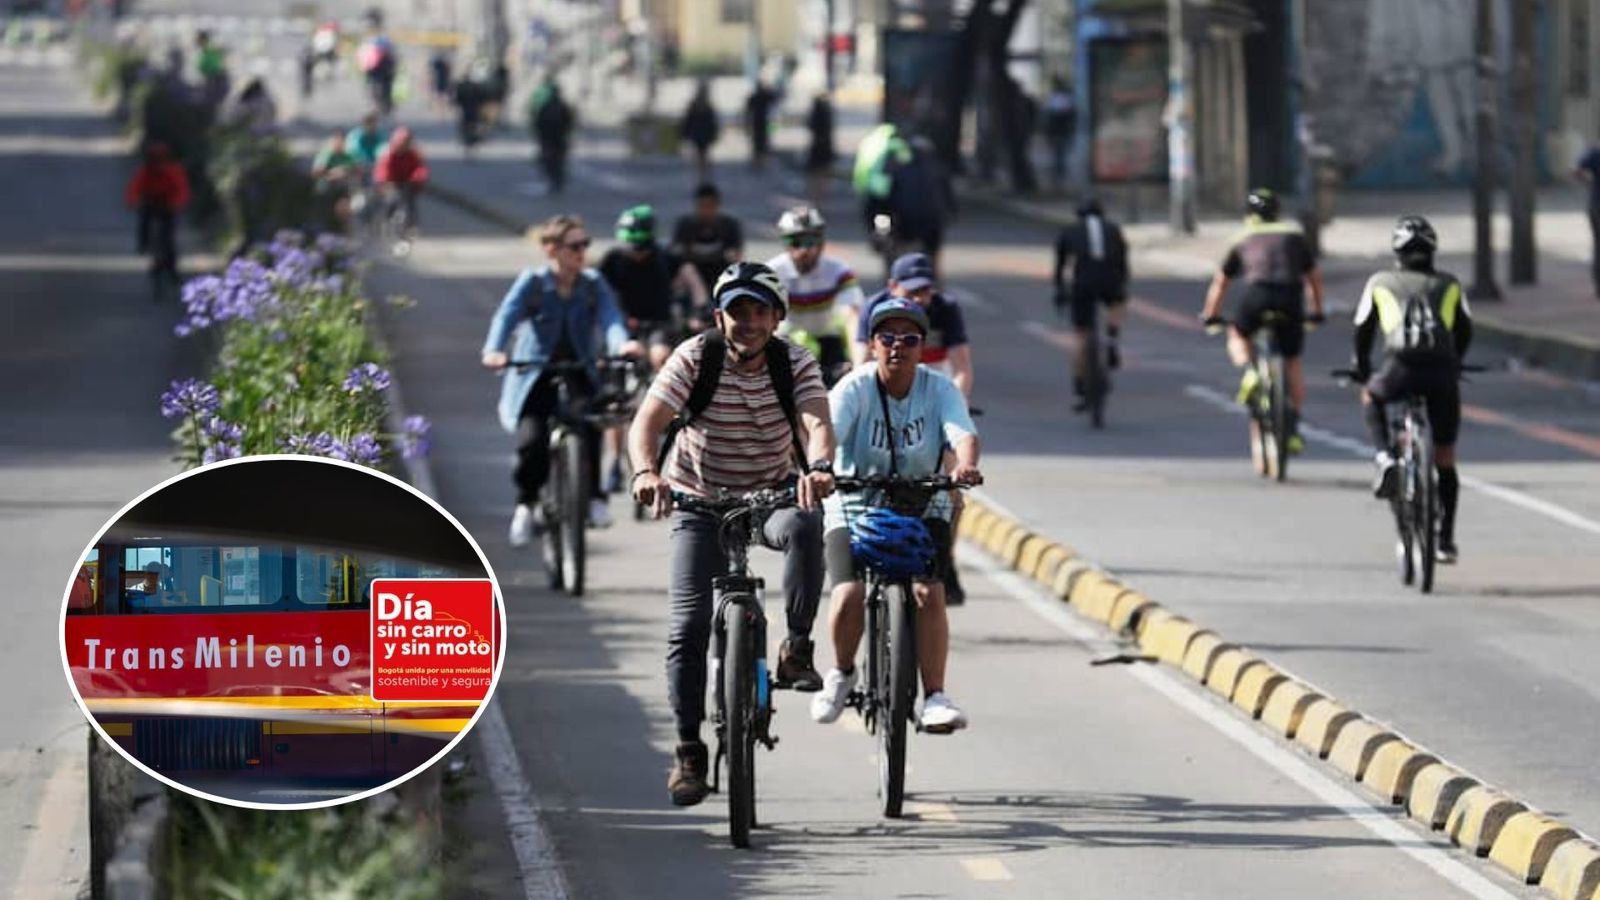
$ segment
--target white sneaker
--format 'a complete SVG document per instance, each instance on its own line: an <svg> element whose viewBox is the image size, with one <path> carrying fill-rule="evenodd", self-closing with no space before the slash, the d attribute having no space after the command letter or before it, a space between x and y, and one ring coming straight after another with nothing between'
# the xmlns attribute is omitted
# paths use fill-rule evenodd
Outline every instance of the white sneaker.
<svg viewBox="0 0 1600 900"><path fill-rule="evenodd" d="M966 715L942 692L936 692L925 699L920 718L921 727L926 732L934 734L948 734L966 727L968 723Z"/></svg>
<svg viewBox="0 0 1600 900"><path fill-rule="evenodd" d="M858 673L854 670L847 674L834 667L825 674L823 688L813 696L810 705L811 715L814 721L823 724L828 724L837 720L844 709L850 693L856 685Z"/></svg>
<svg viewBox="0 0 1600 900"><path fill-rule="evenodd" d="M528 504L518 504L515 508L509 529L508 538L510 545L514 547L523 547L529 544L533 528L534 508Z"/></svg>
<svg viewBox="0 0 1600 900"><path fill-rule="evenodd" d="M611 528L613 520L609 511L608 501L597 498L591 498L589 506L588 522L589 528L600 529Z"/></svg>

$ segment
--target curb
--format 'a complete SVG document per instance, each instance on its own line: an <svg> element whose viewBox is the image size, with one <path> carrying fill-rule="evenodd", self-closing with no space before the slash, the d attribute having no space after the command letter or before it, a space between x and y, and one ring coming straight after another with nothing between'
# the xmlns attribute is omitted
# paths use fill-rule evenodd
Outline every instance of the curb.
<svg viewBox="0 0 1600 900"><path fill-rule="evenodd" d="M1145 659L1180 671L1276 734L1327 762L1384 804L1403 810L1411 819L1446 836L1462 850L1490 861L1524 884L1537 884L1557 900L1600 900L1600 843L1465 773L1388 726L1348 708L1199 623L1165 609L1079 556L1075 552L970 496L957 534L1048 590L1079 613L1136 642Z"/></svg>

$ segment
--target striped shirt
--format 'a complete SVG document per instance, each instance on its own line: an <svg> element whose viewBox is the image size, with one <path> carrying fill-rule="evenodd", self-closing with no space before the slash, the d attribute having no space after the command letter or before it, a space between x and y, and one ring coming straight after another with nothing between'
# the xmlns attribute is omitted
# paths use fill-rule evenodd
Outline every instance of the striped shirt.
<svg viewBox="0 0 1600 900"><path fill-rule="evenodd" d="M848 265L833 257L823 256L809 273L800 273L789 255L781 252L766 263L785 284L789 294L789 305L785 327L791 330L803 330L815 335L831 335L839 332L836 315L840 307L847 307L853 315L858 314L865 299L856 276Z"/></svg>
<svg viewBox="0 0 1600 900"><path fill-rule="evenodd" d="M675 490L706 497L719 490L736 491L754 490L782 482L794 472L791 429L764 367L745 375L726 363L709 406L678 434L662 474ZM684 412L697 374L705 336L701 335L680 344L655 378L649 392L676 413ZM827 397L817 361L805 348L788 344L794 379L796 408Z"/></svg>

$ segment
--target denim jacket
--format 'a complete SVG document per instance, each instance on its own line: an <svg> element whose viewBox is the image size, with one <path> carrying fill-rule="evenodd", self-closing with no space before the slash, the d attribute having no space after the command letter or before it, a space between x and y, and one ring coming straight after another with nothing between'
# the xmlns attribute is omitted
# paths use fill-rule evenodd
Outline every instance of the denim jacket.
<svg viewBox="0 0 1600 900"><path fill-rule="evenodd" d="M597 357L596 329L602 331L606 354L615 354L629 337L613 291L595 269L585 268L577 279L571 297L564 300L557 292L555 274L548 265L524 270L510 288L492 320L482 352L508 352L512 361L532 363L525 369L508 368L504 376L498 410L500 424L508 433L515 433L523 406L565 330L570 336L578 361L592 368Z"/></svg>

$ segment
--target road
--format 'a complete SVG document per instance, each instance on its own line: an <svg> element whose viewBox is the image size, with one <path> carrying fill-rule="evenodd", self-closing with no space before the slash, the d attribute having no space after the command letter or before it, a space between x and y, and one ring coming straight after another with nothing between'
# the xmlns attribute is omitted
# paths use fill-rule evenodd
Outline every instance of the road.
<svg viewBox="0 0 1600 900"><path fill-rule="evenodd" d="M1222 892L1451 896L1481 877L1488 895L1519 888L1455 852L1433 856L1430 836L1354 804L1315 766L1274 742L1240 736L1239 721L1197 692L1157 673L1086 665L1108 649L1079 624L1062 631L1011 579L970 571L974 601L954 614L952 690L974 715L973 730L950 739L918 738L910 780L918 814L886 825L873 814L870 742L847 727L815 727L795 697L779 699L779 751L762 761L763 816L771 825L750 856L727 852L720 807L674 811L662 795L672 738L660 663L665 626L663 530L626 523L595 537L594 595L576 603L545 594L536 562L504 545L510 443L492 421L493 381L472 369L485 321L517 267L535 260L531 244L481 231L452 208L424 207L425 237L406 272L382 273L375 283L420 301L391 326L409 402L439 422L435 470L441 498L482 540L509 592L513 653L499 701L576 896L627 896L644 890L720 894L979 894L1003 879L1024 896L1040 895L1065 878L1114 895L1210 896ZM1143 272L1106 432L1094 433L1064 410L1063 328L1050 317L1043 281L1048 232L973 209L952 234L948 278L968 309L978 367L989 498L1042 531L1071 544L1169 607L1218 629L1490 781L1586 830L1600 830L1588 749L1595 739L1593 553L1599 509L1592 391L1536 375L1482 374L1468 390L1461 566L1443 570L1438 594L1406 593L1393 578L1386 513L1365 495L1369 474L1354 398L1318 378L1306 412L1313 444L1286 486L1263 484L1247 471L1242 422L1222 401L1236 377L1193 322L1202 285ZM597 142L567 201L602 239L617 209L648 200L671 219L687 187L672 163L626 161ZM440 179L535 221L558 207L538 200L520 155L497 152L460 164L426 123ZM798 187L793 176L725 167L724 190L755 236L752 257L777 252L769 224ZM1325 372L1348 356L1349 327L1333 324L1313 336L1308 371ZM867 259L843 198L826 209L847 258ZM1337 284L1333 292L1347 312L1356 286Z"/></svg>

